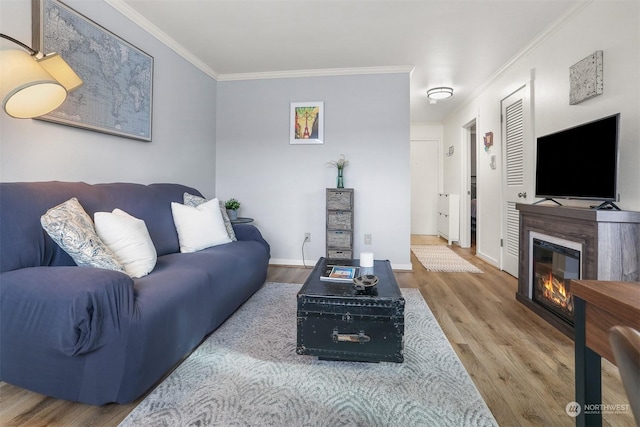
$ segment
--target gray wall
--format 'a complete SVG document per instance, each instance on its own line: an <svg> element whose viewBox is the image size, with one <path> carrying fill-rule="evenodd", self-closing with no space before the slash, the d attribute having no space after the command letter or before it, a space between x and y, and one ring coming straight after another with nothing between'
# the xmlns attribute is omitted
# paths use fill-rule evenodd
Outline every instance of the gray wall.
<svg viewBox="0 0 640 427"><path fill-rule="evenodd" d="M258 226L272 246L272 263L287 264L302 264L301 248L305 232L311 233L311 242L305 245L305 262L310 265L325 254L325 188L336 186L336 169L326 166L327 161L337 160L342 153L350 162L345 171L345 187L355 189L355 253L357 257L361 251L372 251L377 259L389 259L395 268L410 268L409 77L405 74L364 75L218 82L216 191L221 199L238 198L242 204L240 215L254 217ZM290 101L325 101L325 143L321 145L289 145ZM364 234L372 234L372 245L364 245Z"/></svg>
<svg viewBox="0 0 640 427"><path fill-rule="evenodd" d="M53 180L83 181L91 183L121 181L144 183L159 182L177 182L196 187L208 196L214 196L215 183L216 81L199 70L104 2L72 0L64 3L154 57L153 142L147 143L36 120L18 120L0 112L0 181L30 181ZM26 0L0 0L0 25L2 32L31 45L31 2ZM0 48L18 48L13 44L3 41Z"/></svg>

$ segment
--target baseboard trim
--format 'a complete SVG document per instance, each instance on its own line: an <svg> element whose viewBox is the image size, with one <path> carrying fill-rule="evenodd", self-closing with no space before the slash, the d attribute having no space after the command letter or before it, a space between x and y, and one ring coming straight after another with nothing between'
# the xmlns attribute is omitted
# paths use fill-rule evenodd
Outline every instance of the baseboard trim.
<svg viewBox="0 0 640 427"><path fill-rule="evenodd" d="M301 259L276 259L270 259L269 264L270 265L300 267L313 267L317 263L318 259L312 260L305 260L304 265ZM398 271L413 272L412 264L396 264L392 263L391 266L393 271Z"/></svg>
<svg viewBox="0 0 640 427"><path fill-rule="evenodd" d="M479 251L476 251L476 256L486 262L492 265L498 269L500 269L499 264L499 262L493 258L486 255Z"/></svg>

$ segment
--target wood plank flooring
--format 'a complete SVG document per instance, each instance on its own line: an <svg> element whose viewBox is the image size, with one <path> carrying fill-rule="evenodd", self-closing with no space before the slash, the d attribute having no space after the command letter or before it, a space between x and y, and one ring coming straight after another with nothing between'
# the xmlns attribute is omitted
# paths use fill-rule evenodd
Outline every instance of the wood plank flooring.
<svg viewBox="0 0 640 427"><path fill-rule="evenodd" d="M574 399L573 342L515 300L517 282L515 278L496 269L475 256L473 249L462 249L452 245L454 251L481 269L485 273L437 273L427 271L412 254L411 259L414 272L394 272L401 287L418 288L437 319L450 342L500 426L574 426L576 421L565 414L565 405ZM126 405L111 404L97 407L50 398L0 382L0 426L116 426L136 406L137 402ZM603 404L624 405L628 404L616 367L603 359ZM273 282L303 283L311 268L278 266L270 266L267 280ZM635 426L630 410L619 413L604 414L603 421L604 426ZM431 236L412 236L412 244L446 244L444 240Z"/></svg>

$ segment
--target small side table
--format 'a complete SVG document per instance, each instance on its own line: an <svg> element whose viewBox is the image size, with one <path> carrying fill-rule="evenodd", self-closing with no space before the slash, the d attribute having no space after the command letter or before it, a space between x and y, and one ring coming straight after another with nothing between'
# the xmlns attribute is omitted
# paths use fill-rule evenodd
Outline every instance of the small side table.
<svg viewBox="0 0 640 427"><path fill-rule="evenodd" d="M231 223L234 224L239 224L250 223L254 221L254 219L253 218L245 217L238 217L238 218L234 220L230 220Z"/></svg>

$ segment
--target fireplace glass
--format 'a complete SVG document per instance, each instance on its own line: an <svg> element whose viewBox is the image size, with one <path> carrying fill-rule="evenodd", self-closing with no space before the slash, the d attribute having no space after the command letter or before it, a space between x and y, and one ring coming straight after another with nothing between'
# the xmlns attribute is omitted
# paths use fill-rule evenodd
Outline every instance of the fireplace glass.
<svg viewBox="0 0 640 427"><path fill-rule="evenodd" d="M533 300L569 323L574 324L574 313L573 300L570 290L570 279L580 279L580 251L535 238L533 238L533 267L532 272L533 288L532 296Z"/></svg>

